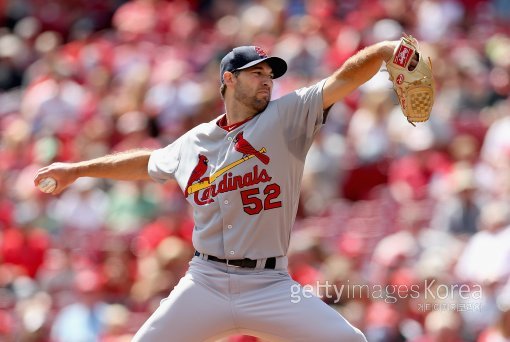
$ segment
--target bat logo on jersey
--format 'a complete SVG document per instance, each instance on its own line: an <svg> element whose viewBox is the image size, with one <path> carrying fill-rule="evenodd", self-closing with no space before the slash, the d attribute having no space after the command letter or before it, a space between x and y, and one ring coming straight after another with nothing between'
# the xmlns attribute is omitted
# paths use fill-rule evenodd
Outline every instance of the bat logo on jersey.
<svg viewBox="0 0 510 342"><path fill-rule="evenodd" d="M232 191L261 183L269 182L272 179L264 168L260 170L256 164L252 170L242 175L235 175L229 171L241 164L253 158L257 158L261 162L266 165L270 162L270 158L266 154L266 148L256 149L243 137L243 132L241 132L234 138L234 149L238 152L244 154L241 158L233 162L218 170L208 177L204 177L208 168L208 160L206 156L199 154L197 164L194 168L187 183L184 193L186 197L193 193L195 204L202 205L212 202L214 197L221 193ZM218 185L214 182L221 177Z"/></svg>
<svg viewBox="0 0 510 342"><path fill-rule="evenodd" d="M270 159L268 156L255 149L243 136L243 132L241 132L235 137L234 141L235 145L234 146L235 150L241 153L243 153L243 157L246 156L252 155L259 159L261 162L267 165L269 163Z"/></svg>
<svg viewBox="0 0 510 342"><path fill-rule="evenodd" d="M184 192L184 194L187 198L188 194L188 190L192 185L192 184L198 181L201 181L206 180L201 177L206 173L208 167L208 163L209 161L205 155L199 154L198 157L198 162L191 174Z"/></svg>

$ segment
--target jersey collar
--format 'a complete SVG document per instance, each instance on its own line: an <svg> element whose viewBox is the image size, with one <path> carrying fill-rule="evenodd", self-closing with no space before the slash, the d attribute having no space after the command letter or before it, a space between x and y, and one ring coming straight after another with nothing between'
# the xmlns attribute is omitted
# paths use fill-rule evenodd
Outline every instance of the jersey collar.
<svg viewBox="0 0 510 342"><path fill-rule="evenodd" d="M252 118L256 116L256 115L250 117L240 122L235 123L230 125L227 125L227 121L226 114L223 114L216 123L219 127L228 132L230 132L235 129L239 127L245 123L251 120Z"/></svg>

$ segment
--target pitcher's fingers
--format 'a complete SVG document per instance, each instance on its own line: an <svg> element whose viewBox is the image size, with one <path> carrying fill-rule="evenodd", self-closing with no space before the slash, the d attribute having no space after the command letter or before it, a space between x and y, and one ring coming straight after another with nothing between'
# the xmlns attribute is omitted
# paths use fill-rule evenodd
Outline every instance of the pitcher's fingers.
<svg viewBox="0 0 510 342"><path fill-rule="evenodd" d="M36 174L34 177L34 181L33 179L34 185L36 185L37 186L41 180L47 177L49 177L50 172L47 170L40 169Z"/></svg>

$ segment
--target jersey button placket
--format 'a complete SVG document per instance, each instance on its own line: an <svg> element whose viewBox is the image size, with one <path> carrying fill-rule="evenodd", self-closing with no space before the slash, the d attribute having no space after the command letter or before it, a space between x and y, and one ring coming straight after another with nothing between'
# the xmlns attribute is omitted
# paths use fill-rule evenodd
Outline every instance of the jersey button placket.
<svg viewBox="0 0 510 342"><path fill-rule="evenodd" d="M228 199L224 197L224 194L220 194L218 199L220 204L221 204L221 211L223 212L228 211L231 205L231 200ZM234 256L235 252L232 248L236 247L227 243L227 244L224 245L224 249L226 256L227 254L227 259L231 258ZM224 227L227 228L223 230L224 234L224 239L228 239L227 238L226 236L230 236L232 233L233 224L225 222L224 223Z"/></svg>

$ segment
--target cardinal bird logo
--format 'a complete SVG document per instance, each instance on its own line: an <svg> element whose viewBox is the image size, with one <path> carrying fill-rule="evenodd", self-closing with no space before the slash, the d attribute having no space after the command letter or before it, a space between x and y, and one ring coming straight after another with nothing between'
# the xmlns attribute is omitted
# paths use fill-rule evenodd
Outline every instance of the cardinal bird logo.
<svg viewBox="0 0 510 342"><path fill-rule="evenodd" d="M191 185L196 182L201 180L203 175L206 173L208 167L208 163L209 161L205 155L199 154L198 157L198 162L191 174L184 192L184 196L188 197L188 190Z"/></svg>
<svg viewBox="0 0 510 342"><path fill-rule="evenodd" d="M247 156L252 155L259 159L261 162L267 165L269 163L270 159L268 156L255 149L243 136L243 132L241 132L235 137L234 141L235 145L234 146L235 150L243 154L243 156Z"/></svg>

